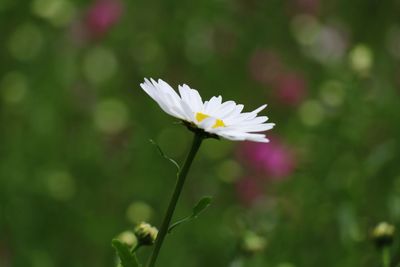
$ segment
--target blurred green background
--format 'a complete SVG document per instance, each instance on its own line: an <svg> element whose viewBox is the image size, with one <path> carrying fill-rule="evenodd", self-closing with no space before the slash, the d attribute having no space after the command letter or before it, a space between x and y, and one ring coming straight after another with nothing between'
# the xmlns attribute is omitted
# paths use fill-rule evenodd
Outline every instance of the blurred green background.
<svg viewBox="0 0 400 267"><path fill-rule="evenodd" d="M214 195L213 205L193 222L180 227L166 240L158 265L193 267L216 266L242 267L379 266L380 258L369 237L371 228L382 219L400 226L400 64L400 1L346 0L281 0L138 1L97 0L93 1L51 0L0 0L0 156L0 267L48 267L115 266L115 254L110 244L112 238L143 220L159 226L174 185L175 170L147 140L153 139L173 158L182 161L190 143L191 133L168 116L138 87L145 77L162 78L173 86L184 83L199 90L204 99L217 95L245 104L247 112L268 102L266 113L277 126L268 133L272 141L269 145L207 140L194 164L174 218L184 217L202 195ZM144 260L152 249L140 250L139 257ZM396 240L392 251L398 252L399 244ZM395 261L400 261L400 253L394 253Z"/></svg>

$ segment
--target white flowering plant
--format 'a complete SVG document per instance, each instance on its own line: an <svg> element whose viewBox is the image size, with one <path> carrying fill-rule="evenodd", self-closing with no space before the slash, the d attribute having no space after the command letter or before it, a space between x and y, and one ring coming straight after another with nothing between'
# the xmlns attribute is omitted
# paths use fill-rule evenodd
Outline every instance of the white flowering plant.
<svg viewBox="0 0 400 267"><path fill-rule="evenodd" d="M203 141L208 138L222 138L234 141L270 142L263 132L271 129L276 125L273 123L267 123L268 116L257 116L266 106L265 104L251 112L243 112L244 105L229 101L223 102L221 96L216 97L214 96L209 100L203 102L202 98L197 90L191 88L186 84L178 86L179 94L167 83L162 80L146 79L141 85L141 88L157 103L164 112L178 119L190 130L194 133L194 136L191 148L181 168L175 161L164 154L161 149L157 146L161 155L171 161L178 169L176 185L165 215L159 231L155 228L147 224L142 224L137 227L135 233L138 241L133 244L127 244L119 239L114 239L112 243L120 259L120 264L124 267L137 267L142 266L139 262L136 256L136 252L141 246L154 244L154 248L146 267L154 267L166 235L179 225L195 218L206 208L211 204L211 197L203 197L193 209L192 214L176 222L171 224L171 222L175 209L189 170L196 155Z"/></svg>

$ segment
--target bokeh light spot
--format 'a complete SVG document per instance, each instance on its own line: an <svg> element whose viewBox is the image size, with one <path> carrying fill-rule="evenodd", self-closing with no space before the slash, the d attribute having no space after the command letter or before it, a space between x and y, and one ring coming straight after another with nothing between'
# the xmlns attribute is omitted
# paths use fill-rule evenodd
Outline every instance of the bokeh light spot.
<svg viewBox="0 0 400 267"><path fill-rule="evenodd" d="M349 60L351 68L358 73L364 76L369 74L369 71L372 66L373 62L373 53L371 49L367 46L363 44L359 44L352 49L349 54Z"/></svg>
<svg viewBox="0 0 400 267"><path fill-rule="evenodd" d="M299 43L303 45L311 45L316 41L319 31L320 33L321 28L320 24L316 18L310 15L301 14L303 15L298 15L293 18L291 22L291 26L294 36Z"/></svg>
<svg viewBox="0 0 400 267"><path fill-rule="evenodd" d="M65 201L70 199L74 196L76 189L76 187L75 182L73 178L68 172L62 171L56 171L49 173L46 177L46 185L49 195L55 199Z"/></svg>
<svg viewBox="0 0 400 267"><path fill-rule="evenodd" d="M125 128L127 124L129 116L128 110L125 104L119 100L115 99L107 99L103 100L96 105L94 115L94 120L95 124L99 130L105 133L110 134L114 134L119 132Z"/></svg>
<svg viewBox="0 0 400 267"><path fill-rule="evenodd" d="M146 203L141 201L137 201L130 204L127 209L126 214L127 219L132 223L135 224L145 221L149 221L150 220L152 216L154 211L150 205Z"/></svg>
<svg viewBox="0 0 400 267"><path fill-rule="evenodd" d="M118 65L117 60L114 54L111 50L101 47L97 47L88 51L84 59L83 66L83 70L86 77L89 81L95 84L99 84L104 82L108 80L116 73Z"/></svg>
<svg viewBox="0 0 400 267"><path fill-rule="evenodd" d="M73 17L75 13L75 8L72 1L60 0L34 0L31 7L34 14L38 16L48 20L48 21L55 26L65 26L70 22Z"/></svg>
<svg viewBox="0 0 400 267"><path fill-rule="evenodd" d="M324 110L320 103L318 101L312 100L308 100L302 104L300 108L299 113L301 120L305 125L310 126L315 126L319 124L323 120L324 116Z"/></svg>
<svg viewBox="0 0 400 267"><path fill-rule="evenodd" d="M38 27L31 23L27 23L17 27L15 31L11 35L8 41L8 48L13 57L19 60L23 61L27 61L33 59L40 51L43 45L44 41L42 33Z"/></svg>
<svg viewBox="0 0 400 267"><path fill-rule="evenodd" d="M285 262L286 263L281 263L276 266L278 267L295 267L295 265L294 264Z"/></svg>
<svg viewBox="0 0 400 267"><path fill-rule="evenodd" d="M220 180L227 183L231 183L236 181L242 175L243 171L241 166L234 160L224 160L217 168L217 175Z"/></svg>
<svg viewBox="0 0 400 267"><path fill-rule="evenodd" d="M323 102L327 105L333 107L337 107L341 105L343 103L345 95L345 91L343 86L339 81L331 80L322 84L320 91L320 97Z"/></svg>
<svg viewBox="0 0 400 267"><path fill-rule="evenodd" d="M34 267L54 267L55 265L49 253L45 251L37 250L35 250L31 252L31 266Z"/></svg>
<svg viewBox="0 0 400 267"><path fill-rule="evenodd" d="M5 75L1 81L0 86L3 100L7 103L14 104L19 102L23 100L25 96L27 91L28 85L26 78L24 75L18 72L10 72Z"/></svg>

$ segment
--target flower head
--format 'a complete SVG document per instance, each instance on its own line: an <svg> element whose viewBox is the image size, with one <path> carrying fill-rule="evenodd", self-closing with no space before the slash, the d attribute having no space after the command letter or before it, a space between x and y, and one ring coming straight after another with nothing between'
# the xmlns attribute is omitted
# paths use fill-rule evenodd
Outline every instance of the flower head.
<svg viewBox="0 0 400 267"><path fill-rule="evenodd" d="M135 228L134 233L138 240L139 244L144 245L150 245L154 244L158 234L158 232L157 228L154 227L147 223L143 222L142 223L141 223Z"/></svg>
<svg viewBox="0 0 400 267"><path fill-rule="evenodd" d="M117 239L129 246L132 247L138 242L137 239L136 235L131 231L124 231L118 235Z"/></svg>
<svg viewBox="0 0 400 267"><path fill-rule="evenodd" d="M271 138L271 142L267 144L259 144L246 142L241 146L239 148L239 157L244 161L251 167L272 179L277 180L281 180L292 174L297 164L297 161L293 149L282 141L276 138Z"/></svg>
<svg viewBox="0 0 400 267"><path fill-rule="evenodd" d="M89 9L86 18L86 23L88 28L90 32L96 36L100 36L106 33L113 25L117 23L121 16L123 9L122 2L119 0L96 0L93 4Z"/></svg>
<svg viewBox="0 0 400 267"><path fill-rule="evenodd" d="M393 241L394 237L395 230L395 226L392 225L386 222L381 222L373 229L372 234L372 238L376 245L376 246L380 248L386 246L391 245Z"/></svg>
<svg viewBox="0 0 400 267"><path fill-rule="evenodd" d="M230 140L239 141L247 140L258 142L267 142L269 141L264 134L259 133L273 128L275 123L265 123L269 118L265 116L257 116L258 113L264 109L267 105L264 105L251 112L242 112L244 106L241 104L237 104L233 101L222 102L222 96L213 97L208 101L203 102L201 97L197 90L191 88L186 84L179 86L179 96L169 84L160 79L158 81L145 79L145 82L141 84L142 89L157 102L163 111L172 116L182 120L190 129L203 131L208 135L215 137L222 137Z"/></svg>

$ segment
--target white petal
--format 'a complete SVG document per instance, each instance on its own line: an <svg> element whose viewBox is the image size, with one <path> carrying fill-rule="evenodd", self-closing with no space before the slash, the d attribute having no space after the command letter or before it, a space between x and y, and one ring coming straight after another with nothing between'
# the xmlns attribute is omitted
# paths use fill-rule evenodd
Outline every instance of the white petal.
<svg viewBox="0 0 400 267"><path fill-rule="evenodd" d="M146 93L155 100L164 112L168 113L168 114L176 117L176 113L171 111L171 109L169 105L167 104L168 100L167 101L164 93L159 92L158 88L153 86L147 79L144 84L143 82L141 85L141 86Z"/></svg>
<svg viewBox="0 0 400 267"><path fill-rule="evenodd" d="M265 137L261 138L256 137L252 138L254 137L247 137L246 140L256 142L269 143L270 141L269 139Z"/></svg>
<svg viewBox="0 0 400 267"><path fill-rule="evenodd" d="M252 125L237 127L232 126L231 129L234 129L239 131L248 132L257 132L266 131L271 129L276 125L273 123L268 123L266 124L262 124Z"/></svg>
<svg viewBox="0 0 400 267"><path fill-rule="evenodd" d="M184 112L185 116L185 120L196 123L195 118L195 114L193 110L191 108L186 102L182 100L181 102L182 108Z"/></svg>
<svg viewBox="0 0 400 267"><path fill-rule="evenodd" d="M191 88L180 86L178 88L180 96L181 96L182 101L186 102L190 107L191 104L190 89Z"/></svg>
<svg viewBox="0 0 400 267"><path fill-rule="evenodd" d="M234 118L238 116L240 114L244 107L244 105L240 104L238 104L230 113L226 114L224 118L220 118L223 119L225 122L225 120L229 120L230 118Z"/></svg>
<svg viewBox="0 0 400 267"><path fill-rule="evenodd" d="M226 139L234 141L242 141L246 139L242 136L238 135L234 135L226 133L221 133L217 135L221 136Z"/></svg>
<svg viewBox="0 0 400 267"><path fill-rule="evenodd" d="M159 78L158 83L153 79L151 79L151 83L157 90L159 94L166 95L170 96L170 99L173 101L169 104L179 106L180 104L181 99L180 98L173 88L168 84Z"/></svg>
<svg viewBox="0 0 400 267"><path fill-rule="evenodd" d="M145 78L145 82L140 84L140 85L145 92L151 97L155 100L154 93L155 95L155 89L153 85L152 87L152 85L147 78Z"/></svg>
<svg viewBox="0 0 400 267"><path fill-rule="evenodd" d="M261 111L267 107L266 103L265 105L263 105L251 112L243 113L240 114L236 117L229 117L229 119L226 119L226 123L231 124L236 124L243 121L254 119L260 111Z"/></svg>
<svg viewBox="0 0 400 267"><path fill-rule="evenodd" d="M198 112L202 111L203 107L203 104L202 99L200 95L197 90L191 88L187 85L185 84L179 87L180 92L182 88L187 91L187 95L188 95L191 106L193 111Z"/></svg>
<svg viewBox="0 0 400 267"><path fill-rule="evenodd" d="M233 101L225 101L227 102L222 103L219 107L215 112L215 114L209 114L209 115L217 118L222 119L228 114L232 112L235 108L236 107L236 103Z"/></svg>
<svg viewBox="0 0 400 267"><path fill-rule="evenodd" d="M236 116L230 116L230 117L225 119L224 121L225 123L230 125L235 124L237 124L241 122L245 121L249 119L252 119L257 116L256 115L255 113L241 113Z"/></svg>
<svg viewBox="0 0 400 267"><path fill-rule="evenodd" d="M171 96L175 103L176 104L178 105L180 101L180 98L176 92L169 84L164 81L160 79L158 81L158 85L161 90L165 93ZM154 80L153 81L154 83Z"/></svg>
<svg viewBox="0 0 400 267"><path fill-rule="evenodd" d="M204 113L209 114L209 115L214 114L214 112L218 109L221 104L222 100L222 98L221 96L215 97L214 95L208 102L207 100L204 106Z"/></svg>
<svg viewBox="0 0 400 267"><path fill-rule="evenodd" d="M256 113L257 114L258 113L267 107L267 104L265 104L261 106L255 110L250 113Z"/></svg>
<svg viewBox="0 0 400 267"><path fill-rule="evenodd" d="M234 123L231 125L236 126L243 126L259 124L263 123L269 120L267 116L260 116L252 119L242 121L238 123Z"/></svg>
<svg viewBox="0 0 400 267"><path fill-rule="evenodd" d="M243 133L239 132L222 132L218 134L227 139L235 141L241 141L246 140L258 142L262 142L266 143L270 141L264 136L266 135L260 134Z"/></svg>

